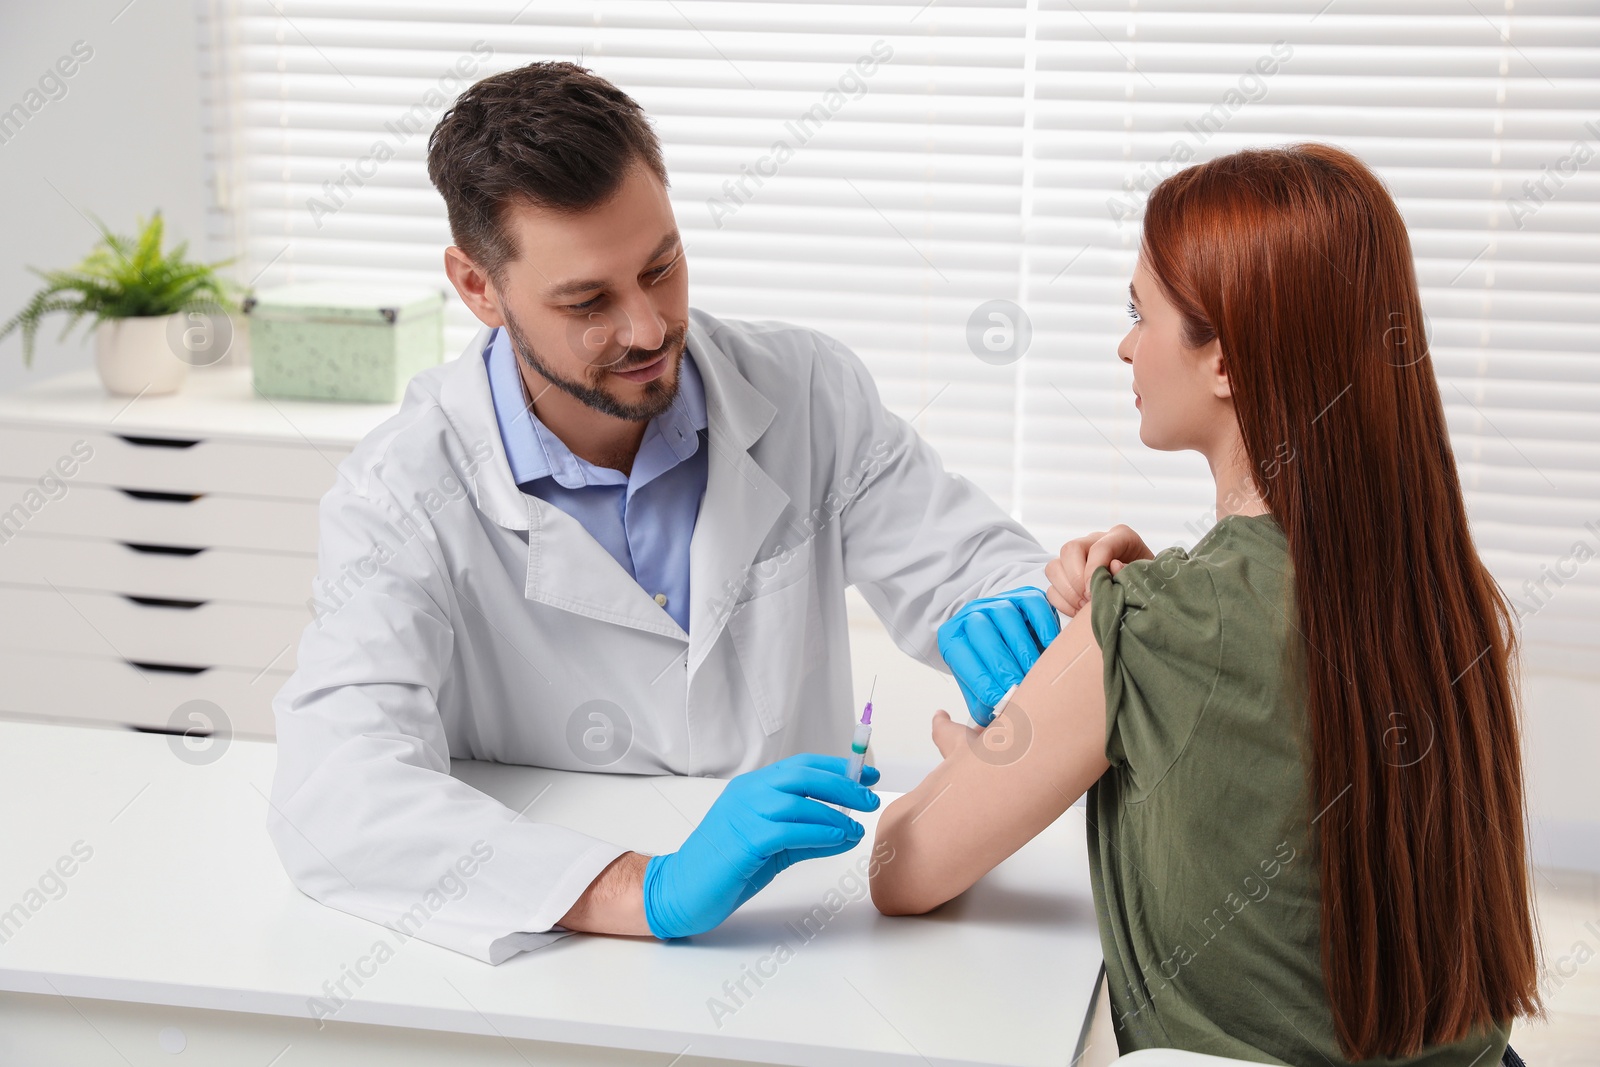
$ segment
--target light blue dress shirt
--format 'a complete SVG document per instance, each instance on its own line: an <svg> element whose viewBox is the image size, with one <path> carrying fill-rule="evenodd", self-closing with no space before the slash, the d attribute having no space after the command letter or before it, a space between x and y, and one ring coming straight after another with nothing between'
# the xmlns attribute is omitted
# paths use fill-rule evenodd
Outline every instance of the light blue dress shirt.
<svg viewBox="0 0 1600 1067"><path fill-rule="evenodd" d="M690 614L690 542L707 482L707 448L700 443L708 421L703 386L691 352L681 362L679 393L672 406L649 423L629 474L592 464L577 456L527 408L517 361L504 329L497 329L483 352L497 420L513 478L520 489L570 514L664 610L687 634Z"/></svg>

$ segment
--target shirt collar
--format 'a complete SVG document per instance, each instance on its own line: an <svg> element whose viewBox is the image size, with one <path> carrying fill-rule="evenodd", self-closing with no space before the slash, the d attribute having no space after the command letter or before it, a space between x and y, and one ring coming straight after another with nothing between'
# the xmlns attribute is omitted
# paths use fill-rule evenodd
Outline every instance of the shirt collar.
<svg viewBox="0 0 1600 1067"><path fill-rule="evenodd" d="M598 467L576 456L528 407L516 357L511 349L507 330L496 328L483 352L496 416L514 482L520 485L549 476L566 489L596 484L624 484L630 479L617 470ZM652 439L659 438L675 457L675 462L682 462L697 452L700 432L708 427L705 391L693 354L686 349L677 396L669 409L652 419L640 447L641 454L652 447Z"/></svg>

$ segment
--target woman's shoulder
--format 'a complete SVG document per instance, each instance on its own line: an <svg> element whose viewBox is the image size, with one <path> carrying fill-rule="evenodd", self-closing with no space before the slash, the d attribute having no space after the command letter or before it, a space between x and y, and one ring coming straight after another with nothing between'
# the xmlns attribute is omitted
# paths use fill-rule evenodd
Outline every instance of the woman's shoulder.
<svg viewBox="0 0 1600 1067"><path fill-rule="evenodd" d="M1287 537L1271 513L1256 515L1232 514L1219 519L1190 550L1176 545L1155 554L1153 558L1128 564L1115 575L1098 572L1091 579L1091 594L1102 593L1123 613L1138 609L1156 609L1168 615L1219 614L1234 600L1254 601L1266 594L1279 601L1290 571Z"/></svg>

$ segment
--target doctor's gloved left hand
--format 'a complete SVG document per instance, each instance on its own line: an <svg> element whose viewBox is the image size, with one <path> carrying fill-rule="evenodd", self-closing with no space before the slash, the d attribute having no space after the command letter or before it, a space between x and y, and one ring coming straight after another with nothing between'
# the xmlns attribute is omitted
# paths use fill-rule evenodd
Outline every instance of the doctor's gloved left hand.
<svg viewBox="0 0 1600 1067"><path fill-rule="evenodd" d="M969 602L937 629L937 642L942 658L953 673L973 719L983 727L993 720L996 706L1012 686L1019 684L1042 652L1061 631L1056 612L1041 589L1025 586Z"/></svg>
<svg viewBox="0 0 1600 1067"><path fill-rule="evenodd" d="M651 857L642 880L645 916L652 933L662 939L688 936L713 929L788 866L800 860L835 855L853 848L865 832L861 824L828 804L866 811L876 810L881 799L867 787L879 781L877 768L864 767L860 785L846 777L846 758L802 753L733 778L678 852Z"/></svg>

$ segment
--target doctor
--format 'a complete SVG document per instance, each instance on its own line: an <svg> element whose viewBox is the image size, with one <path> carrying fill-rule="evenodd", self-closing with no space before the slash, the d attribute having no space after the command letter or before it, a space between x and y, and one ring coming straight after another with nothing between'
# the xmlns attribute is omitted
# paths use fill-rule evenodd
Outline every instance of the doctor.
<svg viewBox="0 0 1600 1067"><path fill-rule="evenodd" d="M570 63L538 63L479 81L445 115L429 140L429 175L445 200L455 243L444 256L448 278L484 327L460 357L413 378L399 412L359 443L320 506L319 571L295 672L274 700L279 756L267 827L293 882L318 901L493 963L577 930L674 938L711 929L790 863L853 848L863 827L837 808L875 809L874 769L858 785L843 774L854 715L844 589L855 585L905 652L934 667L953 659L979 721L1059 629L1041 591L1046 552L884 406L859 358L832 338L790 324L724 321L688 306L688 268L658 143L639 106L610 83ZM652 857L510 809L450 775L451 758L602 772L733 777L679 851Z"/></svg>

